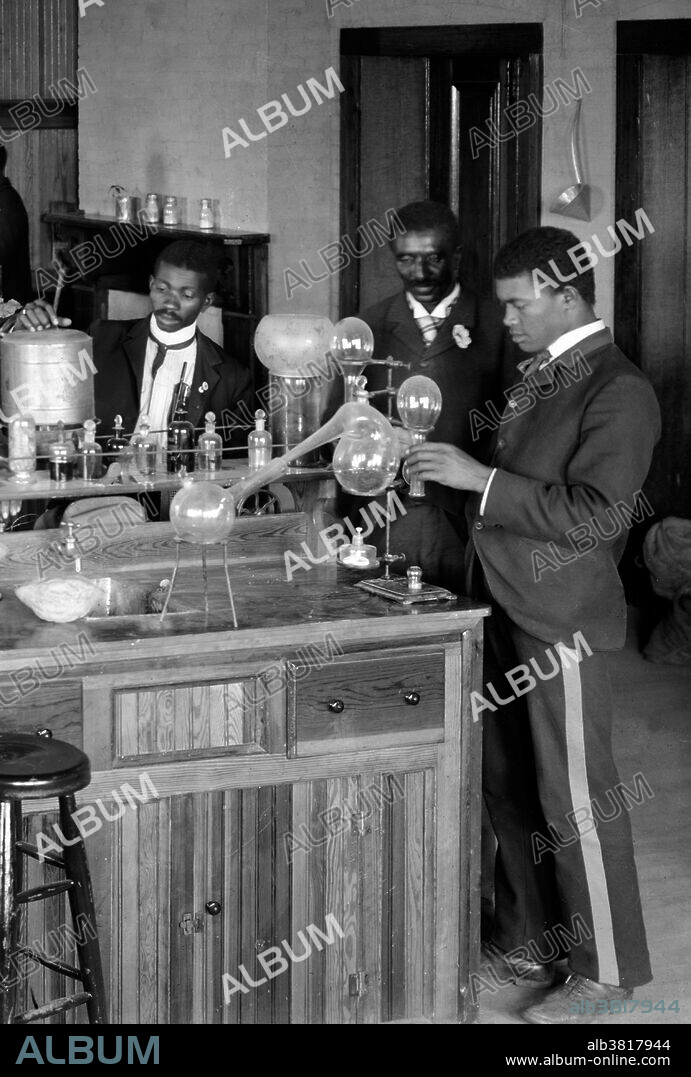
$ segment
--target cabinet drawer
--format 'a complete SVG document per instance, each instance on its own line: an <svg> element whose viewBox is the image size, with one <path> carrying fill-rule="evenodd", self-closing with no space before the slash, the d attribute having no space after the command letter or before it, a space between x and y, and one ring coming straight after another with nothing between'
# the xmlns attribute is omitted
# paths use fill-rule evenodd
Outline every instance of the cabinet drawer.
<svg viewBox="0 0 691 1077"><path fill-rule="evenodd" d="M335 750L355 750L361 747L391 746L442 741L444 734L444 682L445 656L443 651L414 654L347 658L331 662L327 668L316 670L300 663L290 662L291 684L288 742L290 755L330 754Z"/></svg>

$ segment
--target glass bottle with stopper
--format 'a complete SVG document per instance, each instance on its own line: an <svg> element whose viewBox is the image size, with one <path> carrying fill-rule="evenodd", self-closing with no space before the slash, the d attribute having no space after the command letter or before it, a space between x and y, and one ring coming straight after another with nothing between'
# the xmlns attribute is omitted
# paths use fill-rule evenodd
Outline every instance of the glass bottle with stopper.
<svg viewBox="0 0 691 1077"><path fill-rule="evenodd" d="M442 408L442 398L438 385L431 379L422 375L416 375L405 380L399 388L396 399L399 416L404 427L413 434L413 444L423 444L435 426ZM424 482L409 473L406 465L403 466L403 476L409 484L409 496L421 498L425 496Z"/></svg>
<svg viewBox="0 0 691 1077"><path fill-rule="evenodd" d="M344 564L354 568L365 568L378 567L379 563L375 546L366 544L363 542L362 528L357 528L352 543L343 546L339 551L339 560Z"/></svg>
<svg viewBox="0 0 691 1077"><path fill-rule="evenodd" d="M218 474L222 467L222 460L223 444L221 436L215 431L215 413L210 411L205 414L205 429L198 439L198 469L205 477L210 478Z"/></svg>
<svg viewBox="0 0 691 1077"><path fill-rule="evenodd" d="M194 428L187 418L188 403L191 386L184 381L188 364L183 364L182 368L181 377L173 410L173 416L169 424L167 434L167 472L176 475L183 467L189 473L194 471Z"/></svg>
<svg viewBox="0 0 691 1077"><path fill-rule="evenodd" d="M63 420L59 420L57 424L57 440L51 444L49 452L49 473L52 480L62 485L72 477L74 453L74 447L71 438L66 440Z"/></svg>
<svg viewBox="0 0 691 1077"><path fill-rule="evenodd" d="M113 433L108 440L106 447L106 463L109 465L118 461L121 450L126 449L130 446L128 440L123 433L123 420L121 415L116 414L114 421Z"/></svg>
<svg viewBox="0 0 691 1077"><path fill-rule="evenodd" d="M92 418L84 422L84 436L82 445L75 454L74 461L74 467L75 477L87 483L99 481L103 473L103 456L101 448L96 442L96 423Z"/></svg>
<svg viewBox="0 0 691 1077"><path fill-rule="evenodd" d="M8 449L9 467L14 481L20 484L28 484L35 481L37 462L36 433L36 424L32 415L17 415L10 421L8 431Z"/></svg>
<svg viewBox="0 0 691 1077"><path fill-rule="evenodd" d="M158 447L157 443L150 433L150 422L147 415L142 415L139 424L139 430L132 436L130 444L133 457L133 465L144 479L155 478L158 452Z"/></svg>
<svg viewBox="0 0 691 1077"><path fill-rule="evenodd" d="M268 464L272 457L272 437L270 432L265 429L266 414L261 408L255 412L255 428L248 436L248 460L250 470L255 470Z"/></svg>

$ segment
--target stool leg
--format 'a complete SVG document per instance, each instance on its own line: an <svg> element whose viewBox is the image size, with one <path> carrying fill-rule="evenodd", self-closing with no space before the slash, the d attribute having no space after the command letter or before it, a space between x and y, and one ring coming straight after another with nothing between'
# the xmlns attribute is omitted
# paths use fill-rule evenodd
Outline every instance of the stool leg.
<svg viewBox="0 0 691 1077"><path fill-rule="evenodd" d="M16 902L16 893L22 888L22 860L17 851L16 844L21 834L21 801L1 800L0 805L0 1024L10 1023L16 1006L16 990L14 986L4 986L6 981L17 978L9 961L17 949L19 938L20 908Z"/></svg>
<svg viewBox="0 0 691 1077"><path fill-rule="evenodd" d="M99 942L96 932L96 920L92 886L89 871L86 851L82 837L73 818L76 807L75 797L71 794L58 798L62 833L67 840L80 839L74 844L65 846L63 852L67 877L75 884L69 892L69 900L74 929L78 935L77 944L80 968L84 974L84 986L93 998L86 1004L90 1024L107 1024L107 1008ZM85 931L79 916L87 918L89 930Z"/></svg>

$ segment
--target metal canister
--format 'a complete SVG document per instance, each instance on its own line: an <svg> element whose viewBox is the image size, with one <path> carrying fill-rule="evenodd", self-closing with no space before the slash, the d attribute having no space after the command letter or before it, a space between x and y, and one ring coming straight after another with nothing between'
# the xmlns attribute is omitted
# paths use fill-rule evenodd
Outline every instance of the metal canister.
<svg viewBox="0 0 691 1077"><path fill-rule="evenodd" d="M158 223L160 219L160 208L158 195L155 193L147 193L145 201L145 212L146 220L150 223Z"/></svg>
<svg viewBox="0 0 691 1077"><path fill-rule="evenodd" d="M88 334L72 329L51 329L39 332L18 331L2 337L0 343L0 382L2 411L9 418L18 413L32 415L37 424L53 426L60 420L66 427L81 425L95 414L94 385L93 340Z"/></svg>

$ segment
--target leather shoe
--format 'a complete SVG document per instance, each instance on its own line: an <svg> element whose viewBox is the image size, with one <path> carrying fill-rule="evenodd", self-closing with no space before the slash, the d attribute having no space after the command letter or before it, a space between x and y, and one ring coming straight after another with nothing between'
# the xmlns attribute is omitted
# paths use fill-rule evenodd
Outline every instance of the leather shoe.
<svg viewBox="0 0 691 1077"><path fill-rule="evenodd" d="M482 957L488 961L502 980L508 979L520 986L545 989L553 985L555 975L555 969L552 963L542 963L531 961L516 955L512 952L505 952L489 939L481 944Z"/></svg>
<svg viewBox="0 0 691 1077"><path fill-rule="evenodd" d="M599 1016L618 1013L620 1009L614 1010L609 1005L610 1001L633 998L633 990L613 985L599 983L578 974L571 974L564 983L552 990L538 1003L531 1006L523 1012L522 1017L530 1023L545 1024L564 1024L593 1023Z"/></svg>

